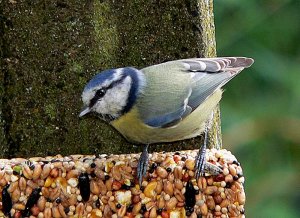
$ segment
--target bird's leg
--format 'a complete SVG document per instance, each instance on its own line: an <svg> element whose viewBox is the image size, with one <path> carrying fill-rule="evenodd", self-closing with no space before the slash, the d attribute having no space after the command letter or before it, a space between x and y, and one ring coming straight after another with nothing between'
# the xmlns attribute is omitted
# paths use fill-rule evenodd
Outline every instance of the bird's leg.
<svg viewBox="0 0 300 218"><path fill-rule="evenodd" d="M143 178L146 174L149 162L149 158L148 149L147 151L149 144L146 145L144 145L143 152L142 152L138 162L137 171L137 175L139 182L140 186L142 184L142 180Z"/></svg>
<svg viewBox="0 0 300 218"><path fill-rule="evenodd" d="M206 151L207 145L209 140L208 133L212 125L213 117L213 112L211 116L205 126L204 136L204 140L203 144L200 148L196 157L195 162L195 176L197 180L202 174L203 176L205 168L206 162Z"/></svg>

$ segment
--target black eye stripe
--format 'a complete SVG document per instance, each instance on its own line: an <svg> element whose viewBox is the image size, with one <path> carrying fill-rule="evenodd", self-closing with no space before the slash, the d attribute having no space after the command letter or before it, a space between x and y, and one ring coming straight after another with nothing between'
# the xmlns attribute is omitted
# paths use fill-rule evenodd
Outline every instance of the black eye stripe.
<svg viewBox="0 0 300 218"><path fill-rule="evenodd" d="M94 96L90 101L89 107L91 107L89 108L93 107L94 104L106 94L107 88L102 88L98 90L97 90Z"/></svg>
<svg viewBox="0 0 300 218"><path fill-rule="evenodd" d="M126 77L126 75L124 75L118 80L114 81L109 85L105 88L106 90L110 89L116 85L122 82Z"/></svg>
<svg viewBox="0 0 300 218"><path fill-rule="evenodd" d="M102 87L101 89L97 90L94 96L90 101L89 108L90 106L90 108L94 106L98 100L104 97L107 91L108 90L112 88L116 85L122 82L126 77L126 75L124 75L118 80L114 81L106 87Z"/></svg>

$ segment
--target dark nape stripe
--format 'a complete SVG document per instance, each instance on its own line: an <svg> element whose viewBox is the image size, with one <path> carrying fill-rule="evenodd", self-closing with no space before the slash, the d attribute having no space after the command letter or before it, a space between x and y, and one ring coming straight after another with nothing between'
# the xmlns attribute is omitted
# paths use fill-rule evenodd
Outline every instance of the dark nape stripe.
<svg viewBox="0 0 300 218"><path fill-rule="evenodd" d="M131 82L131 86L127 102L126 106L123 109L121 113L122 114L124 114L130 111L134 104L137 98L138 93L138 89L140 85L140 82L136 70L137 72L137 69L127 67L129 68L124 68L124 73L129 76L130 76L132 80Z"/></svg>

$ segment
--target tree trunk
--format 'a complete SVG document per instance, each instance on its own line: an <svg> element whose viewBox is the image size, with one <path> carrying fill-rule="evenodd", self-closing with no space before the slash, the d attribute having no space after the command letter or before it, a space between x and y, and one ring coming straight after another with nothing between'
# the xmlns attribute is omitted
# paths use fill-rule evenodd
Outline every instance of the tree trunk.
<svg viewBox="0 0 300 218"><path fill-rule="evenodd" d="M141 151L141 147L137 148L125 141L113 128L96 118L79 119L78 115L81 109L81 93L86 82L99 70L127 66L143 67L174 59L196 57L211 57L216 55L212 0L138 1L73 1L11 1L1 1L0 22L1 69L0 110L0 148L2 152L0 157L21 157L54 155L59 153L65 155L79 153L84 154L107 153L128 153ZM152 149L165 151L198 148L201 142L200 138L169 144L159 145ZM211 145L219 144L213 140L219 137L219 116L215 116L216 128L212 128Z"/></svg>

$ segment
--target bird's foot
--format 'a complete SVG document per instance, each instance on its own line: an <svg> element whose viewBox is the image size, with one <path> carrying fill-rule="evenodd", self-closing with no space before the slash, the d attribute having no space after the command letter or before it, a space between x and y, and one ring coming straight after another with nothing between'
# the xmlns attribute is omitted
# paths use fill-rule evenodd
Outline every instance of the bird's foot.
<svg viewBox="0 0 300 218"><path fill-rule="evenodd" d="M217 166L211 163L206 161L206 156L205 158L206 153L206 149L202 148L205 146L202 146L199 150L199 151L195 159L195 178L198 179L206 173L210 174L211 175L218 175L223 172L223 170Z"/></svg>
<svg viewBox="0 0 300 218"><path fill-rule="evenodd" d="M149 164L149 157L148 150L147 150L149 145L145 145L142 153L139 159L137 169L137 177L139 181L140 186L142 183L143 177L146 176L147 169Z"/></svg>
<svg viewBox="0 0 300 218"><path fill-rule="evenodd" d="M198 179L199 179L199 177L204 175L204 173L206 162L206 151L207 145L209 142L209 135L208 133L212 125L213 119L213 112L212 112L210 117L207 122L205 126L204 135L204 139L203 144L200 148L198 153L195 159L195 178Z"/></svg>
<svg viewBox="0 0 300 218"><path fill-rule="evenodd" d="M204 172L214 176L218 175L224 172L223 171L220 167L219 167L209 162L206 162L204 168Z"/></svg>
<svg viewBox="0 0 300 218"><path fill-rule="evenodd" d="M195 175L196 179L199 179L200 176L204 175L204 171L206 162L206 143L204 143L200 148L197 155L195 159Z"/></svg>

